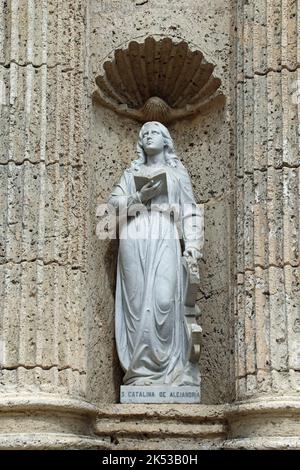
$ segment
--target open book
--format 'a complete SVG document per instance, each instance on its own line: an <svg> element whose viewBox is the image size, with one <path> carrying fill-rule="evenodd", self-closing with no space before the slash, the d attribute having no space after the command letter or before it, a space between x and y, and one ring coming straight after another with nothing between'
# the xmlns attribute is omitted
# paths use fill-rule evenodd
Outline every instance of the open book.
<svg viewBox="0 0 300 470"><path fill-rule="evenodd" d="M153 184L158 183L156 182L161 181L161 184L159 194L168 194L167 181L167 177L165 172L162 172L157 174L150 177L142 176L135 175L134 178L136 189L136 191L140 191L143 186L150 182L153 182Z"/></svg>

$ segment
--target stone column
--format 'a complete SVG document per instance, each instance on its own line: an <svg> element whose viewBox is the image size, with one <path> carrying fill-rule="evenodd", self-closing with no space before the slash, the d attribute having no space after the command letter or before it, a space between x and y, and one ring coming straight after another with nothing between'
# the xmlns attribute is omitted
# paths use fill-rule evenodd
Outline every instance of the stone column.
<svg viewBox="0 0 300 470"><path fill-rule="evenodd" d="M1 351L0 448L90 446L89 438L78 440L76 434L88 435L88 418L96 410L84 401L86 385L86 357L85 353L87 304L85 296L86 261L85 246L86 220L85 171L86 133L85 46L85 2L78 0L10 0L1 3L0 18L0 123L1 135L0 166L1 182L0 186L1 298ZM18 430L10 414L19 415ZM31 414L30 421L26 421L27 412ZM37 439L32 433L41 433Z"/></svg>
<svg viewBox="0 0 300 470"><path fill-rule="evenodd" d="M299 61L299 2L292 0L242 0L237 2L237 124L236 131L237 161L236 170L237 192L236 203L237 225L236 360L236 388L237 400L243 404L234 409L230 415L232 446L265 447L299 446L300 425L295 422L295 413L299 413L300 367L300 337L299 230L299 101L300 80Z"/></svg>

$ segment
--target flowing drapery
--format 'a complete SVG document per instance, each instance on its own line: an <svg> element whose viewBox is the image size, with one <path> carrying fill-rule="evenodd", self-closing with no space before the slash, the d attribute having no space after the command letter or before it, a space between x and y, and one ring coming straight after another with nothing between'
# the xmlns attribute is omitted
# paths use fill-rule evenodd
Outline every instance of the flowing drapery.
<svg viewBox="0 0 300 470"><path fill-rule="evenodd" d="M131 168L125 171L120 181L114 188L108 202L117 210L120 220L119 236L120 240L118 261L115 312L117 350L121 364L125 372L124 383L129 385L148 384L198 385L200 380L198 366L188 361L188 334L184 317L180 237L182 236L185 248L195 248L201 251L203 240L203 217L195 202L190 179L183 165L179 162L176 168L165 166L159 170L167 172L168 195L155 196L146 206L142 205L135 187L134 174L151 175L153 169L142 164L139 169Z"/></svg>

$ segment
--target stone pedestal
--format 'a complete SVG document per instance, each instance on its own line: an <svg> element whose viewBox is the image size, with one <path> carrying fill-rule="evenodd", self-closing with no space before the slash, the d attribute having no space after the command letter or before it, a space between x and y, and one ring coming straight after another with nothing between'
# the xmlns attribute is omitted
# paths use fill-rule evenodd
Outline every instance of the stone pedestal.
<svg viewBox="0 0 300 470"><path fill-rule="evenodd" d="M227 424L228 433L226 439L223 443L223 448L228 449L274 450L279 449L284 450L300 448L300 401L298 397L288 396L278 397L270 395L261 398L245 400L245 401L228 407L224 414Z"/></svg>
<svg viewBox="0 0 300 470"><path fill-rule="evenodd" d="M75 449L101 449L106 448L106 439L99 438L93 433L91 424L95 422L98 412L97 408L86 401L69 397L64 397L53 394L43 394L35 395L23 392L16 395L1 395L0 410L0 450L37 450L54 449L58 450Z"/></svg>
<svg viewBox="0 0 300 470"><path fill-rule="evenodd" d="M195 404L189 406L176 404L169 405L165 404L154 405L146 404L121 404L100 407L95 427L95 432L99 438L106 440L104 445L106 449L125 449L129 450L148 449L157 449L161 450L174 449L189 450L196 449L221 449L226 435L226 422L224 418L224 412L226 407L218 406L199 405Z"/></svg>

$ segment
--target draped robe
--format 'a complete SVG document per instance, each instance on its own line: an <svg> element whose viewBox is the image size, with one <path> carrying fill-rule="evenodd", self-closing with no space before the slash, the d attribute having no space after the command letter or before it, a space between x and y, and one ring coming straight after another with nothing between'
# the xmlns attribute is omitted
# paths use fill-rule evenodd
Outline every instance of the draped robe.
<svg viewBox="0 0 300 470"><path fill-rule="evenodd" d="M143 206L135 187L134 175L152 176L153 172L158 173L158 169L142 164L139 168L131 167L125 171L120 181L114 188L108 200L109 205L116 210L119 216L119 248L115 308L116 343L119 358L125 373L123 381L127 385L167 384L172 385L199 385L200 378L198 364L193 364L188 361L189 338L184 316L182 267L181 263L182 251L180 240L182 238L185 249L192 247L201 251L203 242L203 217L195 202L189 175L179 160L176 167L164 165L159 168L167 174L168 195L158 195ZM170 215L170 207L175 208L174 213Z"/></svg>

